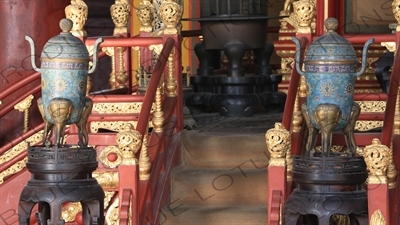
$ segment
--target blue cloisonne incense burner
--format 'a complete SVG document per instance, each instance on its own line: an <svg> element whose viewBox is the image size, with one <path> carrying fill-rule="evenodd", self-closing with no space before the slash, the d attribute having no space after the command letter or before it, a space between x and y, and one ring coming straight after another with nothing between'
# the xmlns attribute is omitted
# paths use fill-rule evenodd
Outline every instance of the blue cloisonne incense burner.
<svg viewBox="0 0 400 225"><path fill-rule="evenodd" d="M26 40L31 44L31 60L33 68L41 74L42 97L38 101L38 105L46 124L43 142L45 142L48 135L54 125L56 125L56 141L58 145L62 145L62 138L65 125L76 123L78 127L83 129L87 120L87 116L90 114L92 103L90 99L86 98L86 94L88 74L95 71L97 64L98 47L102 41L102 38L97 39L94 47L93 60L93 66L89 71L89 54L85 45L81 40L70 33L72 26L72 21L68 19L61 19L60 24L62 32L58 35L50 39L45 45L41 55L41 68L36 68L35 57L35 47L33 39L26 35ZM85 146L86 140L81 140L79 145ZM82 131L85 136L87 131Z"/></svg>
<svg viewBox="0 0 400 225"><path fill-rule="evenodd" d="M357 72L357 66L358 62L354 48L346 39L335 32L339 22L334 18L329 18L324 22L327 32L309 45L304 61L305 71L301 71L301 65L299 65L300 55L300 43L298 39L293 36L293 40L296 44L297 49L296 56L296 68L300 75L305 76L307 84L307 102L303 107L305 120L314 128L309 128L311 133L316 131L314 129L321 130L324 139L324 129L343 130L351 143L353 141L351 137L355 122L359 114L359 106L353 101L354 93L355 77L360 75L365 71L366 65L366 59L368 47L373 43L374 39L371 39L366 42L363 49L361 70ZM327 137L329 142L330 130ZM313 148L311 142L309 148ZM349 128L350 123L353 128ZM309 141L314 143L314 140ZM307 149L312 151L314 149Z"/></svg>

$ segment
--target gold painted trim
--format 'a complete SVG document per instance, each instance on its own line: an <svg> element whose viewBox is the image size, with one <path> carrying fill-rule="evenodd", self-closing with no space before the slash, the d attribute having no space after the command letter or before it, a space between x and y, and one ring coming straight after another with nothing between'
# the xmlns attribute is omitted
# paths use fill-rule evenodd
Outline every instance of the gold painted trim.
<svg viewBox="0 0 400 225"><path fill-rule="evenodd" d="M44 57L45 58L41 58L41 62L71 62L84 63L88 63L89 61L89 59L84 59L68 58L62 58L58 57L54 58L50 58Z"/></svg>
<svg viewBox="0 0 400 225"><path fill-rule="evenodd" d="M305 61L305 64L318 65L323 65L327 64L332 65L334 64L339 65L354 65L358 63L358 61L354 60L356 61L349 61L351 60L346 61L342 60L344 61L337 60L339 61L324 61L308 60L310 61Z"/></svg>

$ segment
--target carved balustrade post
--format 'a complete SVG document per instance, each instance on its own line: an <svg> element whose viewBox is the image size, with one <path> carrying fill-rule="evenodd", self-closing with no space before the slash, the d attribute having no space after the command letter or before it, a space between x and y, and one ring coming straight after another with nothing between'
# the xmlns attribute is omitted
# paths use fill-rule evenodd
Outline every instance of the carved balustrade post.
<svg viewBox="0 0 400 225"><path fill-rule="evenodd" d="M368 207L369 217L372 221L373 218L380 217L376 214L378 210L381 211L377 214L381 214L383 219L389 223L389 201L388 184L388 180L386 175L388 167L390 163L390 149L386 146L381 144L380 140L375 138L372 142L372 144L365 147L364 150L363 156L366 163L369 174L367 180L368 202Z"/></svg>
<svg viewBox="0 0 400 225"><path fill-rule="evenodd" d="M136 10L136 14L138 18L141 23L140 30L140 36L143 37L150 37L153 30L152 26L155 19L156 13L155 8L151 2L152 1L146 0L142 0L140 4ZM144 47L140 47L140 51L138 60L140 66L138 67L139 69L141 65L145 68L151 67L152 65L152 53L148 48Z"/></svg>
<svg viewBox="0 0 400 225"><path fill-rule="evenodd" d="M291 176L291 165L291 159L290 155L291 149L291 135L289 131L287 131L281 123L275 123L275 127L267 131L266 136L266 141L268 152L269 150L270 158L268 169L268 180L274 180L274 182L268 182L268 215L271 215L271 210L272 194L274 190L283 190L282 195L282 201L284 202L286 198L286 193L287 181L292 179Z"/></svg>
<svg viewBox="0 0 400 225"><path fill-rule="evenodd" d="M114 49L113 58L112 56L113 64L114 76L112 80L110 79L110 83L114 83L111 87L112 89L119 88L126 88L130 80L128 75L126 71L129 71L129 68L126 67L129 66L129 48L118 47ZM111 17L115 27L113 34L115 36L121 36L128 37L128 28L127 26L130 19L130 5L128 0L116 0L114 4L110 8Z"/></svg>
<svg viewBox="0 0 400 225"><path fill-rule="evenodd" d="M139 132L134 129L133 125L128 123L122 131L118 133L116 137L116 141L121 152L122 159L121 163L118 168L119 170L119 203L121 207L122 205L122 199L125 189L131 189L134 197L131 200L131 208L127 210L129 210L130 216L136 220L132 224L137 224L139 216L138 215L139 208L138 207L139 197L138 193L139 177L138 161L135 155L140 149L142 145L142 136ZM120 214L118 215L122 215L121 213L124 207L119 208ZM131 179L127 179L128 176Z"/></svg>
<svg viewBox="0 0 400 225"><path fill-rule="evenodd" d="M305 34L312 33L311 24L314 18L316 12L315 9L316 8L315 3L311 0L300 0L293 3L293 13L296 19L298 27L297 28L297 33L303 33Z"/></svg>
<svg viewBox="0 0 400 225"><path fill-rule="evenodd" d="M71 4L69 5L65 8L65 12L66 18L67 18L73 21L73 26L70 32L74 35L74 36L83 38L87 36L87 34L85 30L84 31L84 26L87 20L88 16L88 8L86 4L83 0L71 0Z"/></svg>
<svg viewBox="0 0 400 225"><path fill-rule="evenodd" d="M86 4L83 0L71 0L71 4L66 7L65 8L65 16L73 22L73 26L70 32L75 36L79 38L84 42L87 36L87 32L84 29L85 24L88 18L88 8ZM89 94L93 84L91 80L90 76L88 76L87 81L87 94ZM88 50L90 56L93 54L94 46L86 46Z"/></svg>

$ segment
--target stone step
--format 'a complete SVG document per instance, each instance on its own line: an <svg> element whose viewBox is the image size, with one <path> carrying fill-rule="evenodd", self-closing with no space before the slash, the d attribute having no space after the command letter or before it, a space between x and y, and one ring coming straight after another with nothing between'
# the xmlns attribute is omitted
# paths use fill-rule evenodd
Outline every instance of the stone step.
<svg viewBox="0 0 400 225"><path fill-rule="evenodd" d="M170 207L164 207L161 214L160 225L263 225L267 224L267 209L266 205L238 206L233 205L228 207L202 206L194 207L196 206L187 207L171 204Z"/></svg>
<svg viewBox="0 0 400 225"><path fill-rule="evenodd" d="M171 202L176 201L188 205L216 206L249 205L253 204L266 205L267 203L267 172L266 168L258 169L249 169L238 167L230 169L200 169L190 169L180 168L175 170L172 176L171 197Z"/></svg>
<svg viewBox="0 0 400 225"><path fill-rule="evenodd" d="M201 168L233 168L239 165L243 168L267 167L269 159L269 154L266 147L264 134L238 134L226 136L218 134L202 133L195 131L184 131L181 136L182 140L182 160L186 167Z"/></svg>

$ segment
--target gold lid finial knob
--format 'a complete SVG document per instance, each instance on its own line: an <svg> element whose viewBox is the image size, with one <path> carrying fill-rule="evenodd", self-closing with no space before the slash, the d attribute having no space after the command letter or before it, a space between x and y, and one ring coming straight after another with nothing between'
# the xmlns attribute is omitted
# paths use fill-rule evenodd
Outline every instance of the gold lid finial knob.
<svg viewBox="0 0 400 225"><path fill-rule="evenodd" d="M61 19L59 24L60 28L62 31L63 32L70 32L73 26L73 24L72 20L71 20L67 18L62 18L64 19Z"/></svg>
<svg viewBox="0 0 400 225"><path fill-rule="evenodd" d="M328 32L333 32L337 29L338 25L338 20L335 18L327 18L324 23L325 27Z"/></svg>

